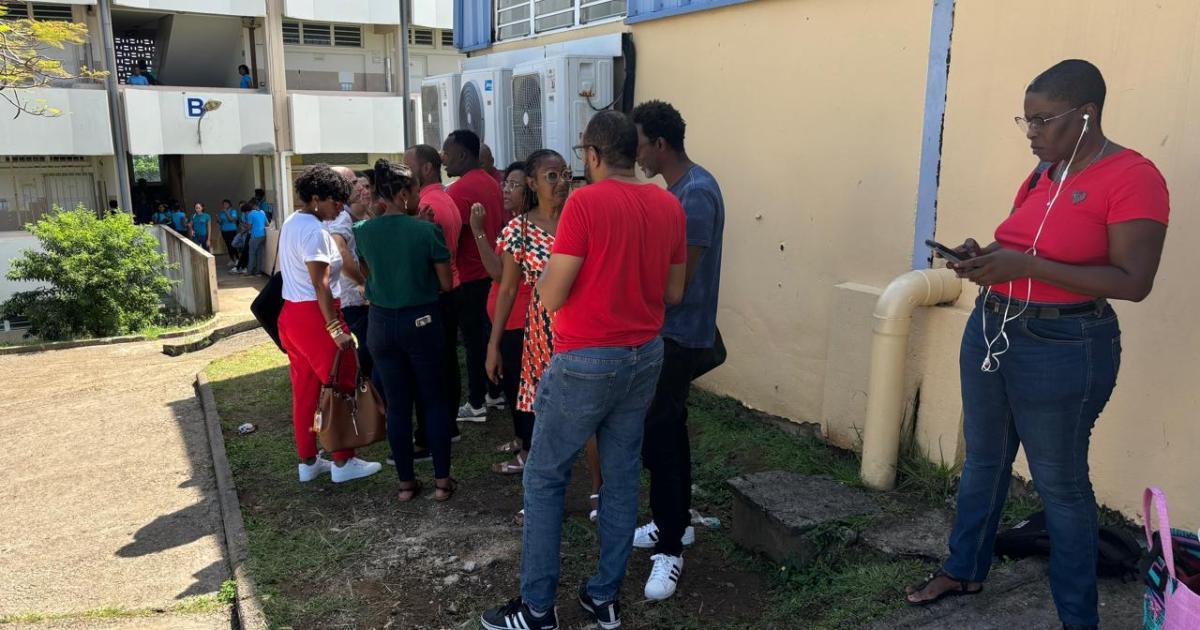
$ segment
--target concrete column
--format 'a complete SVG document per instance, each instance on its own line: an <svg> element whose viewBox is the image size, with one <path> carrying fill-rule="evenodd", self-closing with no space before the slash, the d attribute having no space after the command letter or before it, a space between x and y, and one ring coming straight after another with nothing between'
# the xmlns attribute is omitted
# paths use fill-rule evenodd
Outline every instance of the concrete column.
<svg viewBox="0 0 1200 630"><path fill-rule="evenodd" d="M286 82L286 71L282 27L284 16L284 0L266 0L267 8L263 31L266 53L266 67L267 85L273 101L276 149L272 161L272 174L274 178L277 210L276 216L279 226L293 210L291 196L290 157L292 153L292 137L289 100Z"/></svg>
<svg viewBox="0 0 1200 630"><path fill-rule="evenodd" d="M398 32L399 43L398 50L400 59L398 60L399 92L404 99L403 116L405 147L412 146L415 138L412 123L411 103L409 99L410 87L410 74L409 59L408 36L411 19L411 4L409 0L400 0L400 26Z"/></svg>
<svg viewBox="0 0 1200 630"><path fill-rule="evenodd" d="M121 210L128 213L133 213L131 190L132 185L126 128L117 78L117 64L115 58L115 48L111 12L111 0L99 0L98 7L100 26L100 36L103 42L104 60L105 68L109 73L105 80L110 112L110 123L114 147L114 160L117 178L117 198ZM97 208L98 213L105 208Z"/></svg>

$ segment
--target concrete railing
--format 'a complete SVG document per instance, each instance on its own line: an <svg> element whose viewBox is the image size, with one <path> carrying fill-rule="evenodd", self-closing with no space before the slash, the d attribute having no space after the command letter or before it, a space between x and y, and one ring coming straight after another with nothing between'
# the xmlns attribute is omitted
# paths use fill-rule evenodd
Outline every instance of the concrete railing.
<svg viewBox="0 0 1200 630"><path fill-rule="evenodd" d="M217 278L215 257L201 248L192 241L169 227L156 226L153 230L160 244L160 250L166 254L173 268L168 271L168 276L172 282L171 296L178 306L190 314L200 316L211 316L219 311Z"/></svg>

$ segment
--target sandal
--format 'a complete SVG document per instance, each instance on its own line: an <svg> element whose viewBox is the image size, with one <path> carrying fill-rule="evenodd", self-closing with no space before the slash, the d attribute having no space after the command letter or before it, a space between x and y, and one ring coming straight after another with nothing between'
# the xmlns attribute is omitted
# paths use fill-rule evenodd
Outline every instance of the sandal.
<svg viewBox="0 0 1200 630"><path fill-rule="evenodd" d="M514 475L523 473L525 466L526 460L518 453L515 460L497 463L492 466L493 472L504 475Z"/></svg>
<svg viewBox="0 0 1200 630"><path fill-rule="evenodd" d="M401 487L397 498L398 502L402 503L406 503L411 501L418 497L421 491L422 487L420 480L414 479L407 488Z"/></svg>
<svg viewBox="0 0 1200 630"><path fill-rule="evenodd" d="M973 589L969 587L970 581L957 578L940 569L929 576L923 581L906 589L906 602L913 606L926 606L948 597L976 595L982 592L984 586L980 585ZM907 597L923 591L937 578L945 578L958 583L957 588L948 588L932 598L918 601L913 601Z"/></svg>
<svg viewBox="0 0 1200 630"><path fill-rule="evenodd" d="M446 485L441 485L435 480L435 492L433 496L433 499L438 502L445 502L450 500L454 495L458 488L458 483L454 478L449 478L446 483Z"/></svg>
<svg viewBox="0 0 1200 630"><path fill-rule="evenodd" d="M503 453L507 454L520 453L522 449L522 443L519 438L497 446L494 450L498 453Z"/></svg>

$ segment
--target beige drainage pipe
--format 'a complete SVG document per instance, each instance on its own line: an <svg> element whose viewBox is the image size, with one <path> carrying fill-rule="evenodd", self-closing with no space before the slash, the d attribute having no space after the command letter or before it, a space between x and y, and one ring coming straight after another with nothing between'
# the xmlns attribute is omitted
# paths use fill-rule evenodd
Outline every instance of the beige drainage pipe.
<svg viewBox="0 0 1200 630"><path fill-rule="evenodd" d="M873 338L869 371L868 399L862 453L861 478L868 487L880 490L892 490L895 485L903 411L903 393L905 368L912 317L916 308L956 301L961 292L961 280L949 269L912 270L893 280L878 299L873 314Z"/></svg>

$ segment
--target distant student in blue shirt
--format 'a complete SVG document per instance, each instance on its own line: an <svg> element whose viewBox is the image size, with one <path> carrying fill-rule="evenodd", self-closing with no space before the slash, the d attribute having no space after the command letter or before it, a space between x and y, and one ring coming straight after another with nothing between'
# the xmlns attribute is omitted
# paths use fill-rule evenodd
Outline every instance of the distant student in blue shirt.
<svg viewBox="0 0 1200 630"><path fill-rule="evenodd" d="M239 65L238 70L240 77L241 75L240 84L240 88L245 89L253 89L253 80L251 76L249 67L245 65Z"/></svg>
<svg viewBox="0 0 1200 630"><path fill-rule="evenodd" d="M135 67L131 69L131 74L127 79L126 83L129 85L141 85L148 86L150 83L146 76L143 75L141 69L135 66Z"/></svg>
<svg viewBox="0 0 1200 630"><path fill-rule="evenodd" d="M191 218L190 222L191 226L191 236L194 242L203 248L207 251L211 251L210 231L209 226L211 218L206 212L202 203L196 203L194 207L194 213Z"/></svg>
<svg viewBox="0 0 1200 630"><path fill-rule="evenodd" d="M222 207L218 214L217 218L222 237L230 258L229 266L234 267L237 263L237 257L232 244L238 230L239 224L239 214L236 208L232 207L232 202L228 199L222 200Z"/></svg>
<svg viewBox="0 0 1200 630"><path fill-rule="evenodd" d="M189 228L189 222L187 216L181 208L177 205L171 215L172 224L174 229L181 234L188 234Z"/></svg>
<svg viewBox="0 0 1200 630"><path fill-rule="evenodd" d="M252 276L262 273L263 253L265 248L267 217L260 207L253 207L246 216L245 222L249 227L248 263L245 273Z"/></svg>

